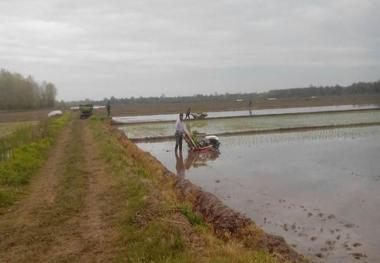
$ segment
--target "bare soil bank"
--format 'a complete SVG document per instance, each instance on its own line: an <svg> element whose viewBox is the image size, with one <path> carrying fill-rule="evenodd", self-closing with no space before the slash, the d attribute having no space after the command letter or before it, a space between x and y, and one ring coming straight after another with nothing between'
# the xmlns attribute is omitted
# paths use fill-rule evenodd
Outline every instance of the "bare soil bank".
<svg viewBox="0 0 380 263"><path fill-rule="evenodd" d="M164 114L176 113L181 112L185 112L188 107L191 107L193 112L201 112L235 110L243 110L248 109L248 101L198 101L200 102L186 103L181 102L169 103L155 103L118 105L112 107L112 116L141 115ZM321 106L344 105L351 105L358 104L356 105L371 104L380 104L380 96L339 96L335 97L320 97L313 99L309 98L268 100L253 100L253 109L287 108L294 107L312 107Z"/></svg>
<svg viewBox="0 0 380 263"><path fill-rule="evenodd" d="M116 135L120 143L126 148L129 155L138 163L144 166L147 171L159 178L159 180L169 181L172 186L181 200L186 201L192 204L195 211L200 213L204 217L205 221L213 225L215 233L220 237L225 238L233 238L243 241L248 248L257 249L263 249L268 251L282 261L301 262L308 262L305 258L293 250L285 241L282 237L271 235L266 233L257 227L252 220L234 211L222 203L217 197L210 193L204 192L201 188L196 186L186 179L179 177L172 173L166 168L156 159L148 153L141 150L133 143L120 131L110 126L110 131Z"/></svg>

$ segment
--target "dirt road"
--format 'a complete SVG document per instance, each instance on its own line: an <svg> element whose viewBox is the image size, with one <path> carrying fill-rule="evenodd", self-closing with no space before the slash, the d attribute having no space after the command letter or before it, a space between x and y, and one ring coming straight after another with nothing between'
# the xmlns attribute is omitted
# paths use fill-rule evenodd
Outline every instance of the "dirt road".
<svg viewBox="0 0 380 263"><path fill-rule="evenodd" d="M30 186L30 194L6 213L0 216L0 262L66 262L71 261L90 262L111 261L116 254L118 237L114 228L115 213L113 186L113 177L104 171L106 166L101 158L92 135L89 131L85 121L73 120L65 129L60 136L46 163Z"/></svg>
<svg viewBox="0 0 380 263"><path fill-rule="evenodd" d="M108 129L100 117L87 120L80 120L74 117L58 138L42 169L34 176L27 195L0 215L0 262L163 262L284 262L284 257L296 262L304 262L303 258L287 248L279 254L269 254L273 246L264 247L258 243L257 237L263 233L252 225L250 229L251 237L249 246L237 239L225 240L226 236L218 237L210 225L205 223L202 217L190 207L190 203L179 199L174 188L174 182L159 168L159 164L153 162L147 167L152 160L132 143L120 141L120 137Z"/></svg>

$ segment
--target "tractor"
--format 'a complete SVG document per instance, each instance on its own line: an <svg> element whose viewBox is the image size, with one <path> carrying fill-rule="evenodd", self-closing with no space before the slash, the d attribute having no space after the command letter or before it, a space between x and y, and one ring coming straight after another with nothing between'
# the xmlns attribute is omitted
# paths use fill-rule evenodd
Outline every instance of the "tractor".
<svg viewBox="0 0 380 263"><path fill-rule="evenodd" d="M83 104L79 106L80 116L81 119L85 119L91 116L93 112L93 105L91 104Z"/></svg>

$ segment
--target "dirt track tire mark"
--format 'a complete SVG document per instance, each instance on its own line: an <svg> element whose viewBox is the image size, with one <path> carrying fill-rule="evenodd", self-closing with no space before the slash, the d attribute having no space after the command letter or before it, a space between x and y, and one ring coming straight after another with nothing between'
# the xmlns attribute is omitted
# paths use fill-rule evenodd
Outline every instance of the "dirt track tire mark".
<svg viewBox="0 0 380 263"><path fill-rule="evenodd" d="M106 165L101 157L95 141L88 127L85 127L84 132L85 137L84 144L85 161L84 165L89 173L89 182L87 195L85 200L86 206L82 215L83 219L80 228L84 239L89 241L87 249L82 253L80 262L103 262L112 260L115 256L115 252L117 235L112 223L114 219L115 213L112 203L113 198L112 189L115 185L114 181L111 175L107 174L105 169Z"/></svg>
<svg viewBox="0 0 380 263"><path fill-rule="evenodd" d="M0 217L0 262L14 262L26 260L29 254L24 251L25 245L35 242L33 238L38 230L41 222L37 219L40 212L44 212L42 208L51 206L55 199L57 183L63 169L63 163L65 152L65 148L69 140L72 121L62 132L58 138L54 147L50 152L47 160L45 164L38 173L31 183L31 191L29 195L9 210L10 211Z"/></svg>
<svg viewBox="0 0 380 263"><path fill-rule="evenodd" d="M81 208L62 228L68 230L68 232L64 231L53 245L43 261L53 261L96 262L110 262L115 258L117 245L117 237L113 222L115 215L113 200L113 193L112 189L113 183L112 176L107 174L105 170L106 165L100 155L92 135L87 126L87 121L79 121L80 133L76 135L80 136L81 150L81 155L76 162L80 162L81 176L85 176L85 193L81 200L82 203Z"/></svg>
<svg viewBox="0 0 380 263"><path fill-rule="evenodd" d="M32 191L26 200L22 204L18 210L20 213L17 218L19 222L17 223L23 223L27 224L31 222L35 216L35 210L45 205L51 205L54 201L56 194L56 188L58 179L62 171L66 146L67 146L70 136L70 129L73 123L70 123L63 131L50 153L48 158L45 164L41 169L35 180L32 182L31 187Z"/></svg>
<svg viewBox="0 0 380 263"><path fill-rule="evenodd" d="M114 185L112 176L106 173L105 169L106 165L100 155L93 137L87 126L87 121L75 120L65 128L41 171L32 183L30 195L17 205L9 212L0 217L0 262L108 262L115 258L118 237L115 225L115 217L117 204L114 205L115 195L112 189Z"/></svg>

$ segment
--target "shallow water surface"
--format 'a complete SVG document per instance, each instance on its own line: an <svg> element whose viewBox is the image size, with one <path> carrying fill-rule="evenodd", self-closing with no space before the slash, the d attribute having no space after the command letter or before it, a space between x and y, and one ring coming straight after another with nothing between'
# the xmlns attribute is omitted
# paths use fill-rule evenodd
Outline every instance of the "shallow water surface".
<svg viewBox="0 0 380 263"><path fill-rule="evenodd" d="M365 111L353 111L326 113L290 115L266 116L254 116L251 118L246 118L240 117L228 119L219 119L201 120L186 122L186 124L189 130L210 134L217 133L232 132L273 129L303 127L309 127L325 125L338 125L360 123L367 123L380 122L380 110L367 110ZM126 133L129 138L138 138L164 136L169 136L174 134L174 123L147 123L149 124L127 125L119 127Z"/></svg>
<svg viewBox="0 0 380 263"><path fill-rule="evenodd" d="M228 205L252 218L258 225L267 231L282 236L299 251L314 261L341 262L380 262L380 229L377 224L380 220L380 134L380 126L373 127L351 128L292 133L221 137L222 144L219 155L189 154L184 150L183 158L175 158L173 142L140 143L139 147L150 152L172 171L184 176L207 191L214 193Z"/></svg>
<svg viewBox="0 0 380 263"><path fill-rule="evenodd" d="M208 112L208 118L228 117L247 116L252 114L257 116L274 114L297 113L313 112L336 111L350 110L363 109L371 109L378 108L378 105L369 104L367 105L346 105L330 106L308 107L285 108L269 109L264 109L254 110L250 113L248 110L232 111ZM178 118L178 114L158 114L156 115L125 116L116 117L112 118L116 121L126 123L152 122L169 121L174 121Z"/></svg>

